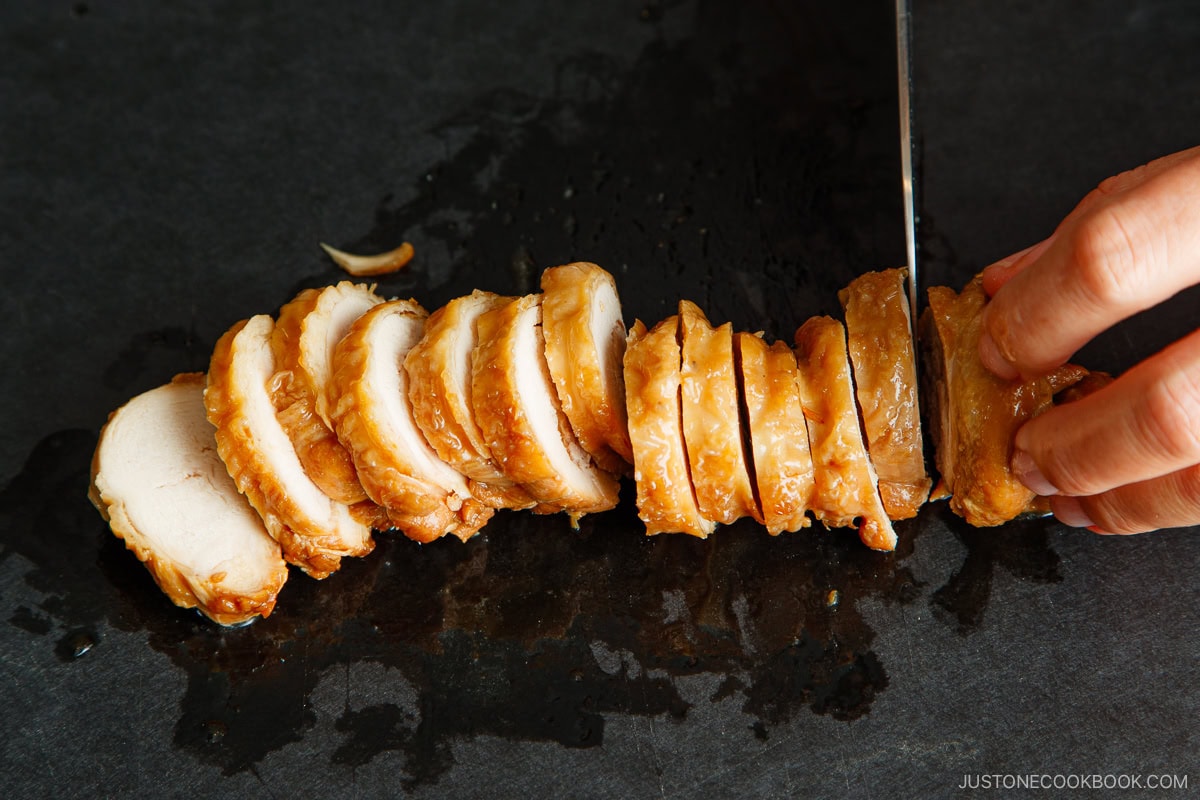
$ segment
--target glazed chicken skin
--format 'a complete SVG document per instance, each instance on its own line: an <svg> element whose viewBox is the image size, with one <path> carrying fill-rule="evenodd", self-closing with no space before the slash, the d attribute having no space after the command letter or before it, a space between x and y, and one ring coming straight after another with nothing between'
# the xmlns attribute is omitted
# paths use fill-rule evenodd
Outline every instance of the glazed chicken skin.
<svg viewBox="0 0 1200 800"><path fill-rule="evenodd" d="M483 314L477 321L479 342L472 356L472 403L479 427L499 468L539 504L533 510L538 513L568 512L574 525L582 515L612 509L617 503L618 483L613 476L597 468L575 438L557 400L557 395L546 361L541 319L541 295L527 295Z"/></svg>
<svg viewBox="0 0 1200 800"><path fill-rule="evenodd" d="M309 478L275 412L268 385L276 371L270 342L274 324L270 316L260 315L235 325L220 338L212 355L204 397L208 419L216 429L217 450L238 487L259 514L271 536L280 543L285 558L315 578L324 578L337 569L343 556L360 556L372 551L371 525L363 522L353 514L350 506L331 499Z"/></svg>
<svg viewBox="0 0 1200 800"><path fill-rule="evenodd" d="M373 501L386 511L391 524L416 541L426 543L450 532L466 541L491 518L494 510L474 499L463 476L439 458L417 429L410 403L403 361L424 330L427 313L413 301L396 300L373 306L352 325L335 349L329 393L333 423L340 439L352 456L360 481Z"/></svg>
<svg viewBox="0 0 1200 800"><path fill-rule="evenodd" d="M270 614L288 573L278 544L270 538L259 517L240 494L217 454L215 432L206 417L203 395L206 380L201 372L177 375L172 382L135 397L112 414L102 430L92 466L91 499L114 531L145 565L160 588L178 607L196 608L218 624L234 625Z"/></svg>
<svg viewBox="0 0 1200 800"><path fill-rule="evenodd" d="M1033 494L1011 472L1010 462L1016 430L1027 420L1051 407L1054 395L1079 381L1088 373L1084 368L1067 364L1038 379L1005 381L984 368L977 351L982 328L981 312L987 300L980 278L976 277L959 294L946 287L931 287L928 292L929 305L922 317L924 395L929 407L929 421L941 484L934 494L949 493L951 509L973 526L995 526L1011 520L1023 513L1042 511Z"/></svg>
<svg viewBox="0 0 1200 800"><path fill-rule="evenodd" d="M797 531L812 524L807 512L814 489L814 470L798 383L799 377L795 355L784 342L776 342L768 346L761 336L739 331L734 340L745 411L745 431L748 435L763 524L772 536L787 531Z"/></svg>
<svg viewBox="0 0 1200 800"><path fill-rule="evenodd" d="M877 477L864 443L859 421L843 324L829 317L814 317L805 322L795 333L801 392L815 472L815 487L812 510L817 519L829 527L844 527L858 523L860 537L867 546L879 550L894 550L896 535L879 495Z"/></svg>
<svg viewBox="0 0 1200 800"><path fill-rule="evenodd" d="M609 273L592 263L580 262L546 269L541 276L543 330L546 358L561 406L580 444L601 468L614 473L626 472L633 457L629 437L622 372L626 333L614 279Z"/></svg>
<svg viewBox="0 0 1200 800"><path fill-rule="evenodd" d="M694 303L684 300L679 303L681 350L680 382L682 426L692 484L700 515L721 524L729 524L746 515L762 520L751 482L744 450L733 349L732 325L728 323L714 329L705 315Z"/></svg>
<svg viewBox="0 0 1200 800"><path fill-rule="evenodd" d="M536 501L497 465L479 427L472 401L472 358L478 344L477 322L481 316L512 302L513 298L476 290L472 294L454 299L430 315L422 337L406 356L404 366L408 378L409 398L415 420L425 438L441 459L467 477L469 489L476 499L495 509L525 509L536 505Z"/></svg>
<svg viewBox="0 0 1200 800"><path fill-rule="evenodd" d="M855 389L870 458L878 475L880 496L888 515L894 520L913 518L929 496L931 481L926 473L918 394L913 327L907 292L907 269L866 273L853 281L838 294L844 310L848 344L855 381Z"/></svg>
<svg viewBox="0 0 1200 800"><path fill-rule="evenodd" d="M692 486L682 428L679 329L680 319L675 315L661 321L649 332L639 320L630 329L624 363L624 377L639 518L644 522L648 535L666 532L686 533L702 538L715 531L716 523L700 513Z"/></svg>
<svg viewBox="0 0 1200 800"><path fill-rule="evenodd" d="M306 289L281 308L272 336L271 344L277 370L271 381L272 396L280 423L288 434L307 475L329 497L341 503L354 504L367 500L367 495L360 483L350 455L341 444L333 430L316 411L317 396L324 393L324 387L318 392L314 390L314 377L308 374L302 362L315 363L313 355L303 360L301 346L306 322L312 314L330 312L331 303L327 299L321 312L316 309L322 297L332 293L355 304L354 312L383 301L367 288L345 283L323 289ZM310 334L305 343L314 348L316 338ZM330 337L323 337L327 344Z"/></svg>

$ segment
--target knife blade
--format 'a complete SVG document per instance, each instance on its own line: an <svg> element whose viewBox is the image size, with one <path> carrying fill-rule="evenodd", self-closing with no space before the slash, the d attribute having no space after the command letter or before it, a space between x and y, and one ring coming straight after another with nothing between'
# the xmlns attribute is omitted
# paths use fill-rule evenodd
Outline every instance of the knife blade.
<svg viewBox="0 0 1200 800"><path fill-rule="evenodd" d="M896 0L897 60L902 184L908 273L908 291L912 322L916 333L916 324L919 316L917 303L918 269L916 253L916 217L914 197L912 123L911 88L911 0Z"/></svg>

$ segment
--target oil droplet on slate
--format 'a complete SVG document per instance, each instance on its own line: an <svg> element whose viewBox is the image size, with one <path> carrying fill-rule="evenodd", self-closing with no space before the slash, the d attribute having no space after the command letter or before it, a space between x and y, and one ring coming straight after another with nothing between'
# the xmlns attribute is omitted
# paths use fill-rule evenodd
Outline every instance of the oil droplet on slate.
<svg viewBox="0 0 1200 800"><path fill-rule="evenodd" d="M60 659L66 662L71 662L84 656L96 646L98 637L89 630L77 629L68 632L58 643L56 647L56 652Z"/></svg>

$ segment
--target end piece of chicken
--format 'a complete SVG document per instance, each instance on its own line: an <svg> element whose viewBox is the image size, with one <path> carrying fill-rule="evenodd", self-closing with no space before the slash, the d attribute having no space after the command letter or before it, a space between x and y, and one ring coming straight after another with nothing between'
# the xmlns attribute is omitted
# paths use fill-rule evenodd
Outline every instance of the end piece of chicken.
<svg viewBox="0 0 1200 800"><path fill-rule="evenodd" d="M856 392L869 454L879 478L879 490L885 509L893 520L913 518L929 496L931 482L925 468L912 323L907 293L907 269L892 269L860 275L838 294L844 309L849 351L854 373Z"/></svg>
<svg viewBox="0 0 1200 800"><path fill-rule="evenodd" d="M360 522L347 505L330 499L306 474L289 438L276 417L268 384L276 371L270 343L274 324L270 316L260 315L235 325L220 338L212 356L204 398L209 419L216 428L217 450L238 487L261 516L271 536L281 544L285 558L315 578L324 578L337 569L343 556L365 556L373 547L370 525Z"/></svg>
<svg viewBox="0 0 1200 800"><path fill-rule="evenodd" d="M318 394L324 394L324 384L319 393L314 391L313 380L302 367L301 345L305 322L315 312L322 297L347 295L355 299L354 306L336 304L345 310L382 301L367 289L365 294L360 286L344 293L338 286L325 289L306 289L281 308L272 336L272 347L277 370L271 382L272 396L280 422L286 431L307 474L329 498L352 505L367 500L350 456L326 421L315 411ZM323 337L310 336L307 341L310 349L315 349ZM334 333L323 338L324 344L331 348ZM318 360L313 352L308 360L313 364ZM320 313L329 314L329 308Z"/></svg>
<svg viewBox="0 0 1200 800"><path fill-rule="evenodd" d="M739 331L734 340L746 415L746 426L750 442L752 470L757 486L764 524L770 534L777 535L783 531L796 531L811 524L807 511L814 489L814 469L799 390L796 360L792 350L782 341L769 346L759 336Z"/></svg>
<svg viewBox="0 0 1200 800"><path fill-rule="evenodd" d="M278 544L269 536L257 514L240 494L217 453L215 431L205 416L203 373L179 374L170 383L136 396L112 414L101 432L93 461L91 499L114 531L147 567L159 587L179 607L196 608L219 624L232 625L270 614L288 574Z"/></svg>
<svg viewBox="0 0 1200 800"><path fill-rule="evenodd" d="M472 497L464 477L438 457L417 428L409 401L408 377L403 367L405 357L423 334L427 312L413 301L395 300L375 306L352 325L335 349L331 384L332 416L338 436L352 455L357 473L369 496L386 510L393 525L418 542L429 542L451 532L465 541L477 532L495 512Z"/></svg>
<svg viewBox="0 0 1200 800"><path fill-rule="evenodd" d="M942 489L950 494L950 508L974 526L996 526L1028 511L1036 512L1035 495L1011 473L1010 462L1015 433L1024 422L1051 407L1055 393L1081 380L1088 372L1081 367L1067 364L1038 379L1005 381L987 370L978 357L978 344L982 329L981 312L988 299L978 276L959 293L947 287L931 287L928 292L929 305L922 317L923 378L931 432Z"/></svg>
<svg viewBox="0 0 1200 800"><path fill-rule="evenodd" d="M477 320L478 341L472 360L472 403L480 430L501 470L539 503L536 512L567 511L575 523L581 515L612 509L617 504L618 480L594 466L571 432L569 424L561 410L546 361L541 321L541 295L528 295L481 315Z"/></svg>
<svg viewBox="0 0 1200 800"><path fill-rule="evenodd" d="M408 380L410 404L418 427L440 458L469 479L468 486L477 499L493 508L525 509L537 504L527 492L507 477L492 458L491 449L479 429L471 399L472 359L478 340L476 322L482 314L512 302L513 298L477 290L470 295L456 298L431 314L427 320L422 338L407 354L404 365Z"/></svg>
<svg viewBox="0 0 1200 800"><path fill-rule="evenodd" d="M628 471L633 452L629 441L622 371L626 332L614 279L607 271L592 263L578 262L544 270L541 279L543 332L546 345L546 359L563 409L580 444L604 470L616 473Z"/></svg>
<svg viewBox="0 0 1200 800"><path fill-rule="evenodd" d="M762 522L748 471L740 418L731 323L726 323L715 330L701 309L690 301L681 300L679 304L681 347L681 401L683 434L690 467L690 474L700 514L718 523L729 524L745 516L751 516Z"/></svg>
<svg viewBox="0 0 1200 800"><path fill-rule="evenodd" d="M844 329L841 323L829 317L814 317L805 322L795 334L800 385L815 472L814 515L828 527L851 526L857 518L860 538L868 546L878 550L894 550L897 538L878 492L877 476L869 458L859 422Z"/></svg>
<svg viewBox="0 0 1200 800"><path fill-rule="evenodd" d="M716 528L716 522L701 515L692 486L683 436L681 403L679 318L676 314L660 322L650 331L638 320L630 329L624 361L624 378L639 516L646 526L647 534L680 532L704 538Z"/></svg>

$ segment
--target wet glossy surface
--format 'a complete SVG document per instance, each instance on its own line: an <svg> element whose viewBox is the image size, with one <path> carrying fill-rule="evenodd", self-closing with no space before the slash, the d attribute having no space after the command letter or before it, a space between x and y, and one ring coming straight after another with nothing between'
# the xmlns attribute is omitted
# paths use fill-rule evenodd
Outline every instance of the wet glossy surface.
<svg viewBox="0 0 1200 800"><path fill-rule="evenodd" d="M897 264L904 253L894 133L890 3L875 18L845 19L828 4L653 3L564 9L561 4L363 6L337 13L290 5L173 10L150 3L4 10L4 105L2 194L4 429L0 434L0 696L8 722L0 762L11 796L181 795L414 796L934 796L952 793L966 772L1199 772L1196 759L1200 546L1191 532L1111 541L1038 520L987 531L967 528L937 505L897 527L902 545L894 556L867 552L852 531L772 536L744 521L709 537L642 537L626 484L621 506L570 531L566 519L502 513L478 540L421 546L393 537L320 584L294 573L271 619L226 631L171 606L85 500L88 461L104 416L131 395L205 364L217 336L236 319L276 309L300 288L340 279L316 242L369 253L413 241L417 258L379 288L433 308L475 287L509 293L533 289L541 267L585 257L614 271L628 319L661 320L687 296L715 322L786 338L810 314L838 312L836 291L859 271ZM1039 124L1038 36L1056 41L1063 23L1049 10L1007 29L979 3L916 3L917 107L924 181L922 242L931 278L961 282L1007 241L1013 249L1097 179L1200 127L1188 14L1164 22L1157 7L1071 19L1086 47L1050 58L1080 94L1113 76L1110 106L1173 104L1143 139L1131 117L1086 107L1087 152L1063 149L1085 132L1058 110ZM971 151L994 123L988 88L1025 127ZM1097 361L1126 361L1147 343L1137 336L1097 352ZM996 70L1017 46L1028 71Z"/></svg>

